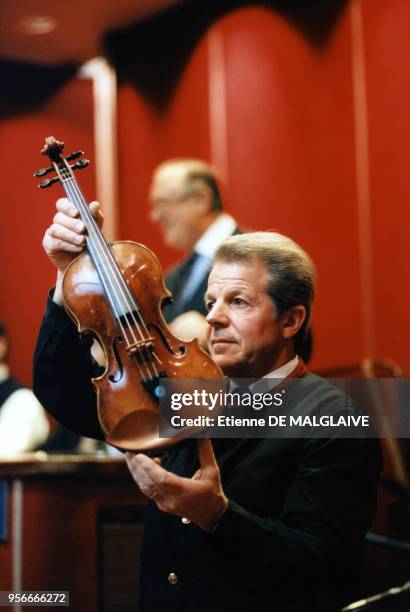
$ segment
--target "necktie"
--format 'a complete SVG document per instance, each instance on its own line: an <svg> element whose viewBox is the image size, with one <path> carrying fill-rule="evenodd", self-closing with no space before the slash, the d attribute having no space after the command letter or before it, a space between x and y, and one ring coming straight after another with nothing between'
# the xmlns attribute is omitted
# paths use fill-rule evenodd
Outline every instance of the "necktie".
<svg viewBox="0 0 410 612"><path fill-rule="evenodd" d="M231 407L237 407L239 408L243 406L243 402L249 405L249 400L252 396L252 392L249 386L242 385L234 388L230 389L230 393L232 394L232 402Z"/></svg>
<svg viewBox="0 0 410 612"><path fill-rule="evenodd" d="M180 295L179 301L181 306L183 306L187 304L193 296L196 290L210 269L212 259L206 256L194 253L189 260L189 268L186 272L185 280L185 284Z"/></svg>
<svg viewBox="0 0 410 612"><path fill-rule="evenodd" d="M181 267L178 273L178 276L176 282L176 286L173 292L174 302L174 308L178 311L178 315L182 309L182 298L186 285L186 283L190 276L191 270L196 258L196 254L194 251L191 255Z"/></svg>

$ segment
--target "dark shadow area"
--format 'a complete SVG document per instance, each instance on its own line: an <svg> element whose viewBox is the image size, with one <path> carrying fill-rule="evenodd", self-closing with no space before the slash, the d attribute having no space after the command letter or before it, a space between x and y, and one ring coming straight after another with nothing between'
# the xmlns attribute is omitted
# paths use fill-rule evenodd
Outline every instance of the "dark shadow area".
<svg viewBox="0 0 410 612"><path fill-rule="evenodd" d="M307 2L304 0L277 0L273 2L261 2L260 4L270 4L274 10L280 14L292 25L296 28L311 45L319 50L324 47L331 36L334 29L343 11L348 4L348 0L316 0L313 2Z"/></svg>
<svg viewBox="0 0 410 612"><path fill-rule="evenodd" d="M138 91L159 109L166 107L172 97L182 73L194 49L209 27L218 19L235 9L247 6L263 7L281 15L299 31L313 47L320 51L326 44L348 0L316 0L312 3L301 0L278 0L274 2L265 0L251 2L243 0L226 0L222 2L213 2L202 0L179 5L136 24L107 33L104 40L105 53L116 69L120 83L132 82Z"/></svg>
<svg viewBox="0 0 410 612"><path fill-rule="evenodd" d="M2 59L0 63L0 86L2 93L0 101L0 117L9 117L32 111L42 106L50 96L57 92L61 87L75 75L79 66L73 63L56 66L47 66Z"/></svg>
<svg viewBox="0 0 410 612"><path fill-rule="evenodd" d="M181 75L194 49L209 27L217 20L235 9L247 6L263 7L279 14L297 29L311 45L319 51L326 45L343 10L347 4L347 0L317 0L311 3L301 0L254 0L225 0L221 2L206 0L194 0L176 6L135 24L107 33L103 42L106 55L116 69L120 82L130 82L158 109L165 108L173 95ZM3 93L0 103L0 117L8 117L40 108L45 101L75 75L80 65L73 63L50 66L0 59L0 85Z"/></svg>

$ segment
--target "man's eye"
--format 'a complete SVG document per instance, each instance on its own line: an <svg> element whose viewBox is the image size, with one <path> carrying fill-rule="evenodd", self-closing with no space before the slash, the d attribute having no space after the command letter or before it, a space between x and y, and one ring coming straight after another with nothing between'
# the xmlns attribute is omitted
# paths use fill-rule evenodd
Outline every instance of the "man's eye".
<svg viewBox="0 0 410 612"><path fill-rule="evenodd" d="M214 303L215 302L210 300L205 303L205 306L208 312L211 310L214 304Z"/></svg>
<svg viewBox="0 0 410 612"><path fill-rule="evenodd" d="M232 303L236 305L244 305L246 303L242 298L236 297L234 299L233 297Z"/></svg>

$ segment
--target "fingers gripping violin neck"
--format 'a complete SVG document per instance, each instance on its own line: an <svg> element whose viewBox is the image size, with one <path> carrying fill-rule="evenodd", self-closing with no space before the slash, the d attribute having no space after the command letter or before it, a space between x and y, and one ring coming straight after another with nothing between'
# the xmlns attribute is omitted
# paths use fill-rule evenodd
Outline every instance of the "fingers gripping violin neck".
<svg viewBox="0 0 410 612"><path fill-rule="evenodd" d="M89 209L75 177L73 170L87 166L88 160L80 160L71 167L68 162L81 156L81 151L63 158L62 153L64 144L49 136L41 153L49 156L52 165L37 172L35 176L42 176L54 170L57 176L40 183L39 187L47 187L56 182L60 182L68 198L76 208L86 228L86 249L66 269L63 281L64 306L81 333L92 333L101 345L107 360L106 370L100 377L91 379L97 390L98 416L107 442L123 450L154 451L176 443L180 438L159 438L159 397L161 393L161 379L196 379L222 379L223 375L218 367L196 341L183 342L172 335L162 316L162 303L171 298L170 292L166 289L161 268L156 256L144 245L129 241L122 241L108 244Z"/></svg>

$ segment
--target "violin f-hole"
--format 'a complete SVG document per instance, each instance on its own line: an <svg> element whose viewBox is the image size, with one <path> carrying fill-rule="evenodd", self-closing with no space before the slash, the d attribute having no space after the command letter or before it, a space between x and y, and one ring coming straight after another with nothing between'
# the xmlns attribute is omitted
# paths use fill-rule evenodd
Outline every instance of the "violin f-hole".
<svg viewBox="0 0 410 612"><path fill-rule="evenodd" d="M113 383L119 383L123 376L123 365L119 353L117 346L116 347L117 343L123 343L123 339L119 336L116 336L112 344L112 347L116 362L118 367L115 374L109 374L108 379Z"/></svg>

